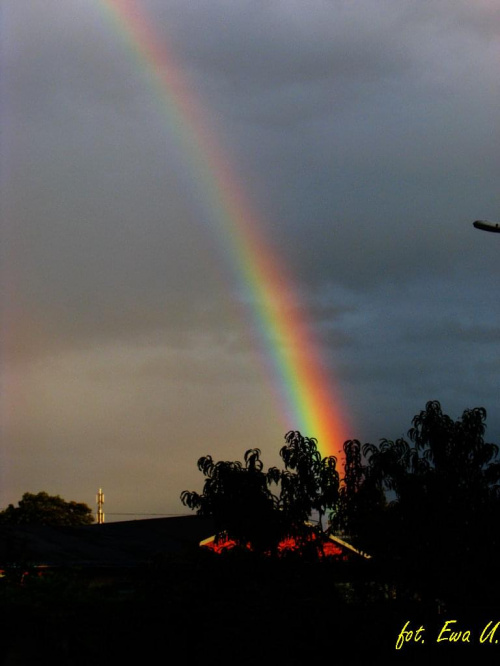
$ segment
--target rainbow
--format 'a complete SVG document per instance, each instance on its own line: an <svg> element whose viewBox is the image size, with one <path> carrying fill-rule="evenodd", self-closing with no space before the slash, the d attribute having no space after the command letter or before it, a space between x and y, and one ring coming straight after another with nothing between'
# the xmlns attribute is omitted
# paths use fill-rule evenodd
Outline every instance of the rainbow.
<svg viewBox="0 0 500 666"><path fill-rule="evenodd" d="M174 55L155 32L152 25L136 0L100 0L100 5L134 54L141 73L147 74L162 106L169 128L178 138L186 163L195 181L204 205L208 207L221 240L225 244L235 272L249 294L252 320L259 333L273 390L281 405L280 411L286 430L300 430L304 435L316 438L322 455L339 455L349 432L347 415L324 367L318 342L314 338L302 309L297 301L297 292L289 275L259 231L259 220L215 137L212 129L208 127L203 109Z"/></svg>

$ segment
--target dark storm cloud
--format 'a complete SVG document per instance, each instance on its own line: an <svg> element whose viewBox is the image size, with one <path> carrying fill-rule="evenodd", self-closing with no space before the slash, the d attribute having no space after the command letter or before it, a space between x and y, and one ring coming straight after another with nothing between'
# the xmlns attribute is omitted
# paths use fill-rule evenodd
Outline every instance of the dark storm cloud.
<svg viewBox="0 0 500 666"><path fill-rule="evenodd" d="M268 202L270 215L263 214L282 248L300 267L300 279L323 282L327 273L350 284L403 276L404 271L445 269L453 260L449 238L465 246L464 235L451 234L450 204L463 211L464 188L471 198L479 181L493 193L499 157L491 135L492 89L479 94L490 72L475 82L473 68L482 66L485 54L473 16L483 16L487 9L468 10L462 3L313 3L307 9L294 3L209 3L150 5L163 19L166 32L187 65L198 67L201 90L218 111L223 143L232 139L237 157L260 174L251 178L249 191ZM51 67L39 68L54 80L48 87L43 75L37 89L33 65L26 67L31 76L26 86L36 100L48 99L53 114L62 115L67 127L66 137L60 124L42 127L46 142L39 138L40 159L48 154L57 158L56 186L44 189L66 205L76 189L74 207L87 210L85 231L77 246L102 240L104 257L116 248L113 270L118 272L115 286L120 285L120 267L127 271L134 259L121 248L144 246L143 256L153 252L165 212L170 225L179 213L168 214L177 184L170 160L167 166L153 146L157 138L157 127L146 87L142 90L118 46L86 44L85 32L65 15L60 26L45 26L58 37L38 44L37 58L50 57ZM152 230L151 243L128 234L138 220ZM240 74L237 87L218 84L231 76L232 68ZM75 217L70 206L63 211L47 211L56 219ZM116 219L97 232L100 218ZM152 259L147 266L156 266L156 276L162 264ZM113 127L104 121L112 108ZM176 269L166 282L175 284ZM470 74L464 86L464 64ZM181 237L175 222L172 236ZM57 152L58 136L65 147ZM61 256L75 257L72 248ZM35 48L27 49L33 63ZM57 106L62 95L67 105ZM160 196L166 184L169 195ZM286 131L291 119L296 127ZM150 147L143 148L150 134ZM256 90L253 81L265 88Z"/></svg>
<svg viewBox="0 0 500 666"><path fill-rule="evenodd" d="M383 43L379 37L394 23L374 25L370 28L356 16L340 15L330 6L316 12L317 5L299 8L275 3L267 6L267 10L257 12L249 2L242 13L242 6L220 7L218 11L211 8L209 21L215 29L209 30L200 22L194 23L189 42L182 47L200 69L209 69L223 78L236 90L256 93L272 89L278 94L288 87L303 84L308 90L316 83L324 84L333 79L354 78L369 82L383 70L386 76L405 68L408 62L395 34Z"/></svg>
<svg viewBox="0 0 500 666"><path fill-rule="evenodd" d="M380 282L412 280L416 273L443 276L454 270L458 257L471 250L466 225L478 209L493 210L497 205L496 175L500 169L496 117L496 54L492 40L499 25L499 12L489 3L425 2L339 3L315 2L306 7L292 3L199 3L184 13L177 4L170 18L172 39L192 67L201 90L212 102L237 157L250 169L250 188L265 205L275 243L300 273L300 279L321 288L330 279L362 290Z"/></svg>
<svg viewBox="0 0 500 666"><path fill-rule="evenodd" d="M323 344L324 364L335 376L361 440L400 436L428 399L439 399L454 418L466 407L484 405L489 411L490 433L498 435L498 294L500 238L473 230L472 219L498 217L500 165L498 83L500 8L490 0L315 0L305 3L293 0L144 0L139 3L160 39L167 43L256 212L256 222L293 278L299 311ZM76 485L114 485L125 510L138 501L141 484L150 483L152 508L178 509L178 491L197 483L195 459L206 452L233 459L251 446L280 447L282 424L266 389L253 306L256 295L245 292L230 266L224 240L218 237L161 95L156 87L154 68L142 65L119 27L98 2L7 0L2 38L2 214L9 329L5 334L12 404L6 457L12 461L12 486L20 497L27 484L67 483L46 490L66 494ZM99 462L103 480L94 481Z"/></svg>

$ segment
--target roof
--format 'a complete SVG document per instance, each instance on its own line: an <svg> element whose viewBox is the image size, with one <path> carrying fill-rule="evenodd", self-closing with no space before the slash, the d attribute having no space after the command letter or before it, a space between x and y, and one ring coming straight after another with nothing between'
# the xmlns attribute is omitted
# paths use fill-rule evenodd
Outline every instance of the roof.
<svg viewBox="0 0 500 666"><path fill-rule="evenodd" d="M117 565L133 565L148 562L156 554L179 553L196 548L200 540L213 532L213 524L210 519L193 516L185 516L131 521L76 527L22 526L0 526L0 562L4 564L11 562L47 563L65 565L83 564L100 565L106 564Z"/></svg>
<svg viewBox="0 0 500 666"><path fill-rule="evenodd" d="M365 559L371 559L371 556L357 549L344 540L334 535L329 535L322 532L322 551L324 556L344 560L348 559L352 556L359 557ZM213 535L200 542L199 546L209 548L218 553L234 548L237 545L235 540L228 539L223 539L216 542L216 536ZM281 553L299 551L300 547L292 536L282 540L278 546L278 552ZM312 523L306 523L307 526L313 527ZM317 535L317 532L311 532L312 535Z"/></svg>

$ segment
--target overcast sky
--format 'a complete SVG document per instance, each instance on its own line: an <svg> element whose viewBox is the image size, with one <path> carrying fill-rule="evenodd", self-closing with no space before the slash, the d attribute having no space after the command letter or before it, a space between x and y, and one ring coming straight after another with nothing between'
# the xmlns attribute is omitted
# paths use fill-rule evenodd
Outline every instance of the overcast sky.
<svg viewBox="0 0 500 666"><path fill-rule="evenodd" d="M363 442L402 436L428 400L437 399L454 419L466 408L482 406L488 410L487 440L500 443L500 236L472 229L473 219L500 220L500 4L491 0L136 0L141 13L170 50L201 107L202 115L256 212L263 236L292 274L312 327L322 339L324 364L343 399L354 437ZM241 308L245 298L230 266L223 240L211 231L197 188L197 172L183 156L157 88L104 0L3 0L1 10L1 217L2 445L0 461L0 506L17 502L23 493L42 490L94 505L97 488L104 488L109 521L121 513L186 513L178 498L183 489L202 489L196 459L209 452L217 459L241 459L246 448L261 447L265 465L277 464L285 432L270 383L258 363L261 342Z"/></svg>

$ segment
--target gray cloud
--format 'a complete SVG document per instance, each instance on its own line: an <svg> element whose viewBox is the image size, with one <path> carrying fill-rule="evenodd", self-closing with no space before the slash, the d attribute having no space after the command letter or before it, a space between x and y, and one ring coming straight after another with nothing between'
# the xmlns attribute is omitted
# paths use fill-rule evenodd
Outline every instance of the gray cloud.
<svg viewBox="0 0 500 666"><path fill-rule="evenodd" d="M179 512L178 492L200 484L194 461L204 453L235 459L251 446L261 446L267 463L274 464L288 421L282 417L270 385L254 310L256 294L247 292L197 179L199 164L186 160L181 131L150 67L133 52L123 31L100 3L5 0L1 42L3 69L1 84L2 348L6 394L2 455L5 477L1 502L15 502L25 491L43 489L91 502L98 485L104 486L117 511ZM327 1L231 0L147 0L140 5L159 40L167 45L257 214L255 221L275 255L288 268L297 289L295 306L322 343L322 357L351 414L354 436L364 440L400 436L428 399L441 399L444 409L456 418L464 408L482 405L488 408L491 439L499 438L500 420L497 414L499 238L473 230L472 219L499 217L498 58L500 9L489 1L438 0Z"/></svg>

